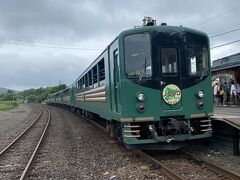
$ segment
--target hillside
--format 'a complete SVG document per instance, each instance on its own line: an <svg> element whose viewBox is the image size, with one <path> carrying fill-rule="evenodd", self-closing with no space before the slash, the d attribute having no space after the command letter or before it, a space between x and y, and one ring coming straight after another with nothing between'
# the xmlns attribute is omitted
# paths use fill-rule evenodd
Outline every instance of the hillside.
<svg viewBox="0 0 240 180"><path fill-rule="evenodd" d="M6 93L8 89L7 89L0 87L0 94Z"/></svg>
<svg viewBox="0 0 240 180"><path fill-rule="evenodd" d="M0 88L0 94L4 94L5 93L9 90L13 92L18 93L20 91L16 91L14 90L8 89L1 87Z"/></svg>

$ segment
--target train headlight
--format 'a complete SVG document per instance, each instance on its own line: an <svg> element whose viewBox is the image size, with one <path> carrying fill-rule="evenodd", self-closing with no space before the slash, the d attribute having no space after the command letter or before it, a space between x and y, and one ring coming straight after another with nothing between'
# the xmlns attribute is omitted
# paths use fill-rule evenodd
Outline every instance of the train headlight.
<svg viewBox="0 0 240 180"><path fill-rule="evenodd" d="M142 93L138 93L137 95L137 99L142 102L143 101L145 100L145 95Z"/></svg>
<svg viewBox="0 0 240 180"><path fill-rule="evenodd" d="M199 98L203 98L204 96L204 91L201 90L197 92L197 95Z"/></svg>

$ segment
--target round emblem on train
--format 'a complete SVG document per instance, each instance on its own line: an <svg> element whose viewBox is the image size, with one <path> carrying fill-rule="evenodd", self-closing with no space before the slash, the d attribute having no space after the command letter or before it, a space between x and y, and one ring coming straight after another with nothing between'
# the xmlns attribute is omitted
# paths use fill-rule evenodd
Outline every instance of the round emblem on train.
<svg viewBox="0 0 240 180"><path fill-rule="evenodd" d="M166 103L172 105L176 104L180 101L181 97L181 92L180 88L177 85L171 84L167 85L163 90L163 98Z"/></svg>

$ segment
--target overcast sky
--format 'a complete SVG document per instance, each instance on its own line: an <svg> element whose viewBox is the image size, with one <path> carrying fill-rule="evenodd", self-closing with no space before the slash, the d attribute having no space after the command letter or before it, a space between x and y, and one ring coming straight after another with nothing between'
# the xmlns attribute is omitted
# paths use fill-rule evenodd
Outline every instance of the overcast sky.
<svg viewBox="0 0 240 180"><path fill-rule="evenodd" d="M10 0L0 0L0 87L9 88L19 90L57 85L59 82L70 85L81 73L121 31L132 28L135 25L141 25L144 16L151 16L156 19L158 24L162 22L166 22L170 25L182 25L186 27L194 28L205 32L210 36L240 28L240 0L203 0L199 1L189 0L122 0L120 1L114 0ZM240 52L240 42L210 50L212 60ZM234 32L210 39L211 47L219 45L240 39L240 31ZM60 46L64 48L50 48Z"/></svg>

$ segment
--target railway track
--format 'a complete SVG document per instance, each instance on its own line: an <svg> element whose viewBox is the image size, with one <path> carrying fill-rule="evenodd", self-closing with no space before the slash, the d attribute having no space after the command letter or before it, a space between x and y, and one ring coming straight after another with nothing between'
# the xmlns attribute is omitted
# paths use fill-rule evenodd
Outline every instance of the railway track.
<svg viewBox="0 0 240 180"><path fill-rule="evenodd" d="M198 157L188 152L184 151L177 151L175 152L177 153L165 155L167 154L161 155L157 154L153 155L152 153L148 153L141 150L135 150L134 152L143 158L160 167L161 167L161 169L168 178L176 180L195 179L219 179L224 180L228 179L232 180L236 180L240 179L240 176L224 168L205 160ZM94 121L85 117L83 118L86 120L90 120L90 122L99 128L105 131L105 128L101 125ZM161 160L161 157L165 157L163 158Z"/></svg>
<svg viewBox="0 0 240 180"><path fill-rule="evenodd" d="M227 179L236 180L240 179L240 176L219 166L207 161L187 152L183 151L179 151L173 154L156 154L150 152L146 152L139 150L134 151L140 156L151 162L156 165L161 167L161 169L165 174L165 175L171 179L183 180L188 179L218 179L225 180Z"/></svg>
<svg viewBox="0 0 240 180"><path fill-rule="evenodd" d="M36 155L43 138L48 127L51 117L51 112L46 108L41 108L41 111L31 124L17 137L3 149L0 153L0 179L21 179L19 180L25 179L28 175L29 170L31 169L31 165Z"/></svg>

